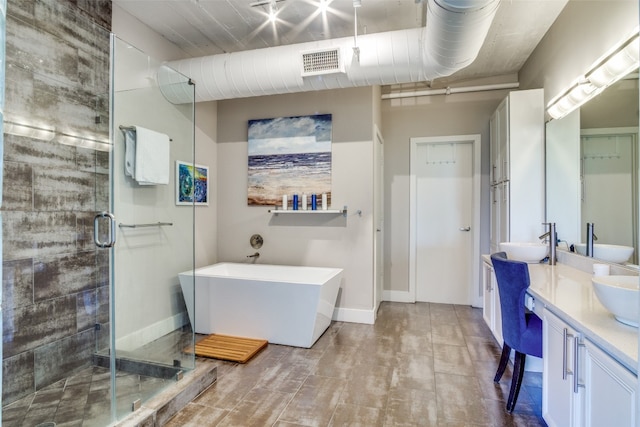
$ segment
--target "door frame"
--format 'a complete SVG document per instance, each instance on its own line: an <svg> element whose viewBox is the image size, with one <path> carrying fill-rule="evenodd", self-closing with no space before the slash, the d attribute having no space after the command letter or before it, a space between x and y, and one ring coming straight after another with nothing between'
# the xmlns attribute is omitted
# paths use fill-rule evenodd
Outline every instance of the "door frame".
<svg viewBox="0 0 640 427"><path fill-rule="evenodd" d="M373 271L374 281L374 294L373 302L374 318L377 318L377 312L383 297L384 289L384 277L380 277L381 273L384 274L384 177L384 139L377 125L374 124L374 143L373 147L374 169L374 189L373 193L374 201L374 215L373 226L374 246L373 251L374 267Z"/></svg>
<svg viewBox="0 0 640 427"><path fill-rule="evenodd" d="M415 137L410 139L410 194L409 217L409 294L415 303L417 294L416 273L417 262L416 258L417 244L416 240L417 224L417 204L416 200L417 194L417 183L416 172L417 150L419 145L430 144L471 143L473 155L473 199L472 203L473 209L471 230L473 238L472 265L470 283L471 304L475 307L482 307L482 297L480 261L480 225L481 195L481 134L471 134L469 135L458 135L427 137Z"/></svg>

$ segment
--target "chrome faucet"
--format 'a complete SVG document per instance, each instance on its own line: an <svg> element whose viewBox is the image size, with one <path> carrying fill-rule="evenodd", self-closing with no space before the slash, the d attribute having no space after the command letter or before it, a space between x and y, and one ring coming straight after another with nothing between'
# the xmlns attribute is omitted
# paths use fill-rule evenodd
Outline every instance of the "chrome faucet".
<svg viewBox="0 0 640 427"><path fill-rule="evenodd" d="M586 250L586 256L591 257L595 256L594 255L594 241L598 240L597 237L594 232L594 223L587 223L587 230L586 237L587 235Z"/></svg>
<svg viewBox="0 0 640 427"><path fill-rule="evenodd" d="M548 261L549 265L556 265L556 247L557 243L556 224L551 222L542 224L547 225L549 226L549 230L538 238L542 240L546 238L549 243L549 252Z"/></svg>

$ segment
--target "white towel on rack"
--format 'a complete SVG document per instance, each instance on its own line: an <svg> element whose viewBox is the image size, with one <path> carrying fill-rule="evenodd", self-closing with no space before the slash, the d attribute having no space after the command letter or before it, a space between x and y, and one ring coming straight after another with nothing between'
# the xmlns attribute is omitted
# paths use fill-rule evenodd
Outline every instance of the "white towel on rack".
<svg viewBox="0 0 640 427"><path fill-rule="evenodd" d="M125 143L125 175L134 178L135 176L135 164L136 142L136 134L134 129L124 129Z"/></svg>
<svg viewBox="0 0 640 427"><path fill-rule="evenodd" d="M139 126L135 126L136 132L135 156L134 179L141 185L147 185L168 184L170 173L170 140L168 135L144 128Z"/></svg>

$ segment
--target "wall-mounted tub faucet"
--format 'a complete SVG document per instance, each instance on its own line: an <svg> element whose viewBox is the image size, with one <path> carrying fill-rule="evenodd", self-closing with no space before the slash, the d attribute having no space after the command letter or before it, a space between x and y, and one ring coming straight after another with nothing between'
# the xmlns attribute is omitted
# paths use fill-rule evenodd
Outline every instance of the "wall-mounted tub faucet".
<svg viewBox="0 0 640 427"><path fill-rule="evenodd" d="M260 256L259 252L257 252L251 255L248 255L247 258L253 259L255 261Z"/></svg>
<svg viewBox="0 0 640 427"><path fill-rule="evenodd" d="M549 243L549 248L548 261L549 265L556 265L556 248L557 242L556 223L548 222L550 223L542 223L549 226L548 231L540 236L539 237L540 240L547 238Z"/></svg>
<svg viewBox="0 0 640 427"><path fill-rule="evenodd" d="M264 241L261 235L257 234L253 234L250 238L250 244L253 249L259 249L263 246Z"/></svg>

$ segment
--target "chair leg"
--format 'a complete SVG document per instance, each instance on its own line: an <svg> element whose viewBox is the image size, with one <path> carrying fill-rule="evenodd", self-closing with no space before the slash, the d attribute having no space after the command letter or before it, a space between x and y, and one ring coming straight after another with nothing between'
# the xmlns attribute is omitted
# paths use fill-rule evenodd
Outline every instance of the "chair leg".
<svg viewBox="0 0 640 427"><path fill-rule="evenodd" d="M494 380L495 384L499 382L502 376L505 371L509 361L509 357L511 352L511 348L505 343L503 345L502 353L498 368L495 375Z"/></svg>
<svg viewBox="0 0 640 427"><path fill-rule="evenodd" d="M506 408L508 412L513 412L519 393L524 373L526 354L522 353L516 351L514 361L514 370L511 385L510 392Z"/></svg>

